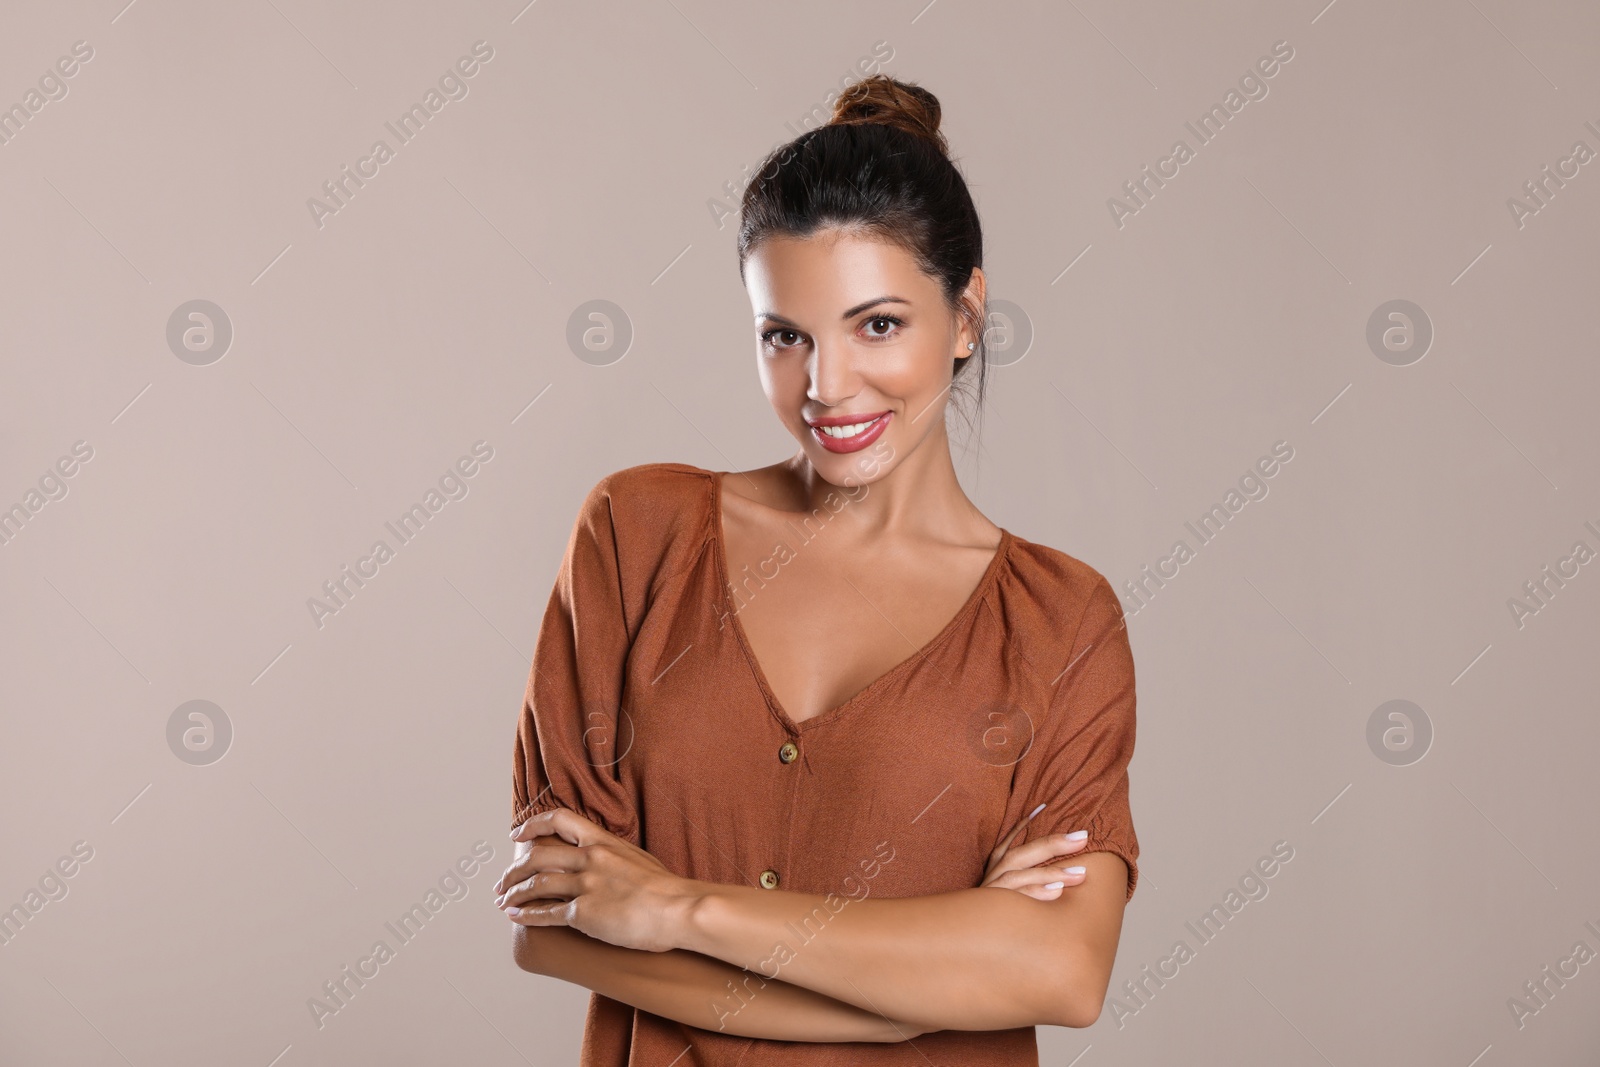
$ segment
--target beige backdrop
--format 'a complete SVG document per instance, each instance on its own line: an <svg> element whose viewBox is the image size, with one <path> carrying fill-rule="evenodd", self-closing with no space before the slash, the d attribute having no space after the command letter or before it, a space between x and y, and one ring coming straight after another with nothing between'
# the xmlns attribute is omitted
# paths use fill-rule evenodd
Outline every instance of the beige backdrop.
<svg viewBox="0 0 1600 1067"><path fill-rule="evenodd" d="M992 393L981 435L958 438L964 484L997 523L1085 559L1125 592L1139 676L1140 731L1131 787L1144 860L1103 1019L1091 1030L1041 1029L1045 1064L1593 1064L1600 1052L1600 895L1595 646L1600 620L1595 253L1600 207L1600 10L1579 0L1179 4L842 4L773 9L719 2L242 3L76 1L8 5L0 47L3 316L0 595L4 599L1 906L13 911L0 948L0 1061L23 1064L573 1063L587 992L515 969L489 886L508 861L512 738L536 630L578 501L603 473L657 459L735 470L771 463L793 447L762 400L733 246L739 189L767 150L825 117L830 93L852 73L881 69L933 89L986 226L994 315ZM381 939L395 954L342 1006L323 991ZM323 592L382 540L393 552L339 603ZM387 927L433 889L436 913L410 941ZM407 540L389 529L416 504L429 519ZM406 140L390 129L416 104L425 118Z"/></svg>

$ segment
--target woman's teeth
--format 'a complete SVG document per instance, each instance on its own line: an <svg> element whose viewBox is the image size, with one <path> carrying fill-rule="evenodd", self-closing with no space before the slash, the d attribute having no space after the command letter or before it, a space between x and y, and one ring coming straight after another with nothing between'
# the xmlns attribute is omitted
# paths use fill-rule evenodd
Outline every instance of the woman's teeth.
<svg viewBox="0 0 1600 1067"><path fill-rule="evenodd" d="M817 427L820 431L829 436L837 438L851 437L860 433L877 421L877 419L873 419L856 424L837 426L825 426Z"/></svg>

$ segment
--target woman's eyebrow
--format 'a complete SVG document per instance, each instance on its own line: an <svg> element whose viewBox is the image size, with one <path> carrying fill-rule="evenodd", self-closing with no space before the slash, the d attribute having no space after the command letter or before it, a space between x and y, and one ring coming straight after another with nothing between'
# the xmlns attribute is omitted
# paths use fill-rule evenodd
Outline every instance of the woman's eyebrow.
<svg viewBox="0 0 1600 1067"><path fill-rule="evenodd" d="M877 305L885 303L896 303L910 306L910 301L896 296L886 295L859 304L847 310L841 315L841 319L846 321L863 312ZM799 329L798 324L786 318L771 311L767 311L757 315L756 319L776 322L792 328Z"/></svg>

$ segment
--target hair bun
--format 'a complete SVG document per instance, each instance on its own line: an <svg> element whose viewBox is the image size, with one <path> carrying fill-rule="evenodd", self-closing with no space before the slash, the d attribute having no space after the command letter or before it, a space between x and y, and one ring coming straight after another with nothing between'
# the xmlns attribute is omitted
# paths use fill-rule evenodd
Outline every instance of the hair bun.
<svg viewBox="0 0 1600 1067"><path fill-rule="evenodd" d="M845 125L873 123L893 126L930 142L943 154L949 153L947 143L940 129L941 109L937 98L929 91L917 85L900 81L884 74L874 74L852 85L841 93L834 105L829 125Z"/></svg>

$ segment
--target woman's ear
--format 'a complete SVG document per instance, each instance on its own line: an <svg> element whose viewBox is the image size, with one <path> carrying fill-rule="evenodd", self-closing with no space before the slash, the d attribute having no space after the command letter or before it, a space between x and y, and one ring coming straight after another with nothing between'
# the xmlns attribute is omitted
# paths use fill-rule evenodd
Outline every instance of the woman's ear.
<svg viewBox="0 0 1600 1067"><path fill-rule="evenodd" d="M965 358L975 353L981 345L986 327L986 278L981 267L974 267L960 301L963 328L958 334L957 358Z"/></svg>
<svg viewBox="0 0 1600 1067"><path fill-rule="evenodd" d="M965 359L975 354L982 343L984 328L983 316L980 305L975 306L965 301L962 306L962 324L957 335L957 349L954 356L959 359Z"/></svg>

